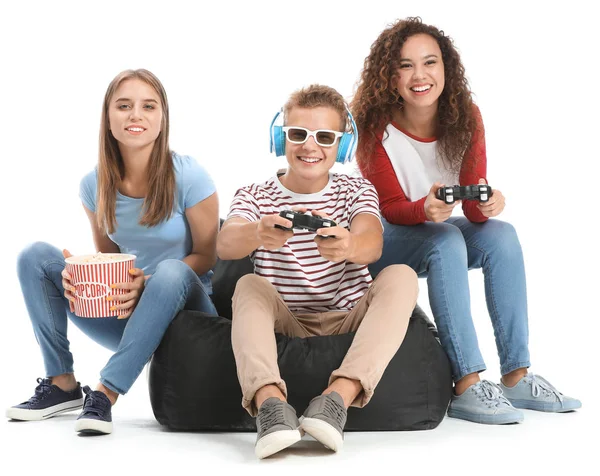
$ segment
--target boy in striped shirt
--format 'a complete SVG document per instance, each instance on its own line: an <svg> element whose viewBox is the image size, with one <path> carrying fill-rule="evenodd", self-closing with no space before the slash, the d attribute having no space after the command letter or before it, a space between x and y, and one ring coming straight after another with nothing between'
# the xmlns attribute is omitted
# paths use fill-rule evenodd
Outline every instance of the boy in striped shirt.
<svg viewBox="0 0 600 476"><path fill-rule="evenodd" d="M233 299L232 343L243 397L242 404L257 420L256 454L260 459L269 456L301 440L301 431L307 432L333 451L338 451L343 443L343 432L348 406L362 407L368 403L381 376L402 342L418 295L417 275L406 265L391 266L379 274L374 283L366 266L380 258L382 247L382 229L377 192L366 179L329 173L336 160L341 132L348 130L351 119L342 96L332 88L314 85L293 93L284 107L285 152L288 168L265 182L244 187L238 190L232 202L229 215L218 236L217 251L220 259L239 259L251 254L256 273L242 277L238 282ZM295 411L286 401L287 391L278 369L275 332L294 337L341 334L355 331L357 335L340 367L332 373L328 387L311 401L300 422ZM318 229L315 233L304 230L284 230L274 225L290 228L292 223L278 214L291 209L335 220L336 227Z"/></svg>

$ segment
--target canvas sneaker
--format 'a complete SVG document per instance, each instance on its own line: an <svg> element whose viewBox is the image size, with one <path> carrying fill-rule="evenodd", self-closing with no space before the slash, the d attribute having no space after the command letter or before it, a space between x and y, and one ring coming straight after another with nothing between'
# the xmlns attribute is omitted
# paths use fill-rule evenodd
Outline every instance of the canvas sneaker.
<svg viewBox="0 0 600 476"><path fill-rule="evenodd" d="M513 407L509 400L503 394L502 389L495 384L486 380L482 380L472 385L463 393L459 396L455 395L452 396L448 411L448 416L451 417L486 424L505 424L518 423L524 421L524 416L522 412Z"/></svg>
<svg viewBox="0 0 600 476"><path fill-rule="evenodd" d="M581 402L577 399L564 395L560 392L544 378L538 375L527 373L514 387L508 387L501 383L499 385L507 399L517 408L534 410L546 412L566 412L578 409L582 406Z"/></svg>
<svg viewBox="0 0 600 476"><path fill-rule="evenodd" d="M37 378L38 385L35 389L34 395L28 400L22 403L9 408L6 411L7 418L16 420L31 421L37 421L49 418L59 414L80 409L83 404L83 396L80 384L77 381L77 387L71 391L63 391L57 386L52 384L51 378Z"/></svg>
<svg viewBox="0 0 600 476"><path fill-rule="evenodd" d="M258 411L256 422L257 430L257 441L255 447L255 454L260 459L268 457L294 444L302 438L302 434L299 428L300 426L296 412L293 407L286 402L274 397L271 397L263 402Z"/></svg>
<svg viewBox="0 0 600 476"><path fill-rule="evenodd" d="M337 392L332 392L328 394L318 396L312 399L300 420L302 429L326 447L335 452L341 450L343 443L343 431L347 418L347 411L342 398Z"/></svg>
<svg viewBox="0 0 600 476"><path fill-rule="evenodd" d="M113 429L111 410L112 405L109 399L103 392L91 390L89 386L84 386L83 391L86 395L82 412L77 419L75 427L75 431L84 433L95 434L110 434Z"/></svg>

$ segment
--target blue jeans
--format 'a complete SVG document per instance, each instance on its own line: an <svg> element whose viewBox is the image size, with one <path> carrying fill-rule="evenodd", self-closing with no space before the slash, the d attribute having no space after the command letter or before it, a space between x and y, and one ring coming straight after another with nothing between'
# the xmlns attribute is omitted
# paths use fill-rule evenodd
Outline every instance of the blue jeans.
<svg viewBox="0 0 600 476"><path fill-rule="evenodd" d="M18 259L18 277L36 338L41 348L47 376L54 376L73 372L73 357L69 349L67 334L68 318L82 331L99 344L115 352L101 372L100 382L108 388L120 394L127 393L158 346L168 326L180 310L189 309L216 314L215 308L195 272L186 264L178 260L168 259L159 263L154 273L146 282L145 288L134 311L129 318L120 320L116 317L98 318L81 318L70 312L68 300L64 296L61 273L65 265L65 261L60 250L46 243L35 243L21 252Z"/></svg>
<svg viewBox="0 0 600 476"><path fill-rule="evenodd" d="M430 304L438 330L441 343L450 360L455 382L468 374L485 370L485 364L479 348L471 313L468 270L481 268L483 272L487 307L493 326L502 376L516 369L530 366L528 344L528 328L526 282L522 250L514 227L508 223L493 219L480 223L473 223L462 217L452 217L442 223L428 222L413 226L394 225L384 221L384 245L381 259L368 267L374 277L386 267L393 264L406 264L412 267L419 277L427 277Z"/></svg>

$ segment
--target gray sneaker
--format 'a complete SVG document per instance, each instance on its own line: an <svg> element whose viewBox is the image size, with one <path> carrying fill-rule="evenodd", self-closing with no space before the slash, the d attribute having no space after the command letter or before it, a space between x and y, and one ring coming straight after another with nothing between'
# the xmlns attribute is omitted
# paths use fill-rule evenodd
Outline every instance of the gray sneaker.
<svg viewBox="0 0 600 476"><path fill-rule="evenodd" d="M503 394L501 389L493 383L486 380L483 380L472 385L463 393L459 396L453 394L448 411L448 416L455 418L462 419L478 423L489 424L504 424L517 423L523 421L524 417L523 413L515 408Z"/></svg>
<svg viewBox="0 0 600 476"><path fill-rule="evenodd" d="M318 396L312 399L300 420L302 429L326 447L336 452L342 448L343 444L343 429L345 425L347 417L347 412L342 397L336 392L331 392L330 394Z"/></svg>
<svg viewBox="0 0 600 476"><path fill-rule="evenodd" d="M294 408L287 403L274 397L271 397L263 402L259 409L256 421L257 431L257 441L255 447L255 454L260 459L268 457L290 446L300 440L302 435L299 429L300 424Z"/></svg>
<svg viewBox="0 0 600 476"><path fill-rule="evenodd" d="M501 383L499 385L507 399L517 408L528 409L546 412L568 412L580 408L582 405L579 400L564 395L560 392L546 380L538 375L527 373L514 387L508 387Z"/></svg>

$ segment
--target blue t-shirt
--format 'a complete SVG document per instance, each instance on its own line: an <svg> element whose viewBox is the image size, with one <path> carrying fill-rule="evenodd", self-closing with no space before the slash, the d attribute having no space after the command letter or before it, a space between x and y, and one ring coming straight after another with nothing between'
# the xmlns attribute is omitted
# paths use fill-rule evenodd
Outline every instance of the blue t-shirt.
<svg viewBox="0 0 600 476"><path fill-rule="evenodd" d="M118 245L121 252L136 255L136 267L143 269L146 275L153 273L158 263L166 259L174 259L181 260L192 252L192 237L188 222L185 216L185 210L195 205L213 194L216 190L214 183L204 168L189 156L183 156L173 153L173 160L176 184L176 200L173 213L169 219L151 227L139 225L142 213L144 198L133 198L123 195L117 191L116 204L116 223L115 232L107 236ZM97 184L97 168L83 178L80 185L80 197L83 203L89 210L96 212ZM214 274L210 271L199 277L208 293L212 292L210 277Z"/></svg>

